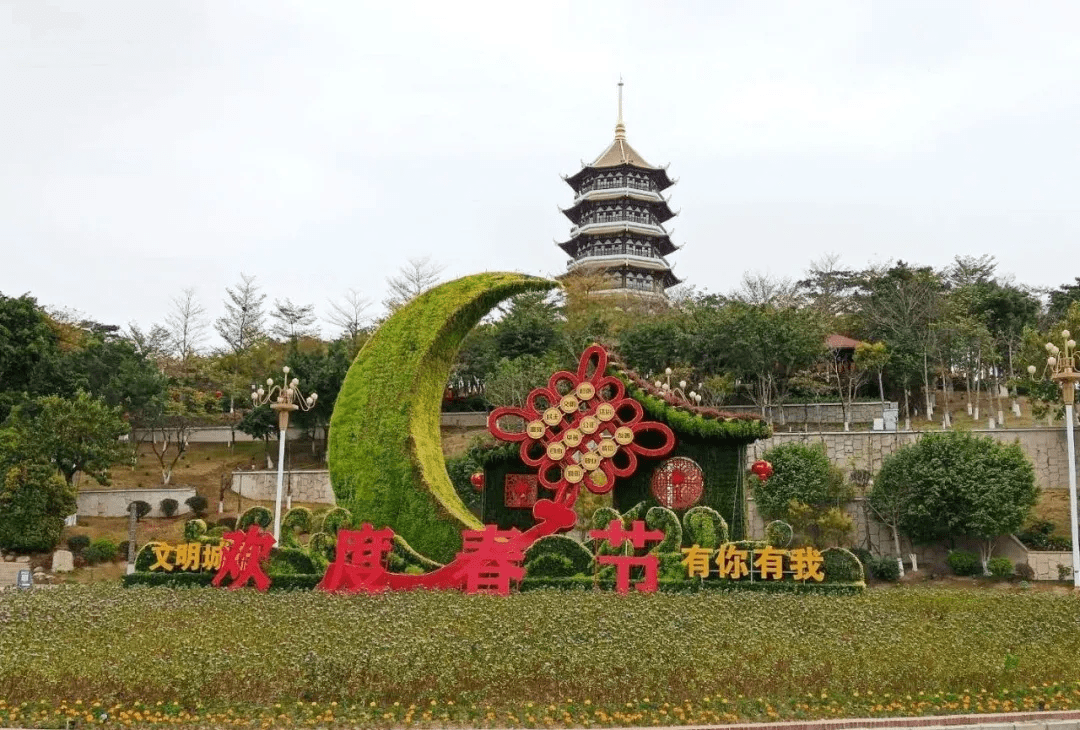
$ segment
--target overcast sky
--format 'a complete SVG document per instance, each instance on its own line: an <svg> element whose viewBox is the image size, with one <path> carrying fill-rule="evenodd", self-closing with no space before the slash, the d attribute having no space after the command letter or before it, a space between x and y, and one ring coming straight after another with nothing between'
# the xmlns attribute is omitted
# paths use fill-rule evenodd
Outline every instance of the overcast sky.
<svg viewBox="0 0 1080 730"><path fill-rule="evenodd" d="M677 275L702 290L727 292L750 270L797 277L813 259L834 251L849 267L896 258L942 267L956 255L991 254L1022 283L1052 287L1080 275L1080 9L1076 2L593 2L260 2L0 0L0 293L34 295L45 305L72 308L108 323L161 321L173 296L193 286L212 317L221 314L224 287L252 273L269 296L326 305L353 287L380 305L386 281L409 257L430 256L454 276L490 269L554 275L565 271L566 257L553 242L567 239L570 225L556 206L569 206L573 192L561 179L601 152L613 137L617 80L624 76L628 140L651 164L670 164L673 239L685 248L670 257Z"/></svg>

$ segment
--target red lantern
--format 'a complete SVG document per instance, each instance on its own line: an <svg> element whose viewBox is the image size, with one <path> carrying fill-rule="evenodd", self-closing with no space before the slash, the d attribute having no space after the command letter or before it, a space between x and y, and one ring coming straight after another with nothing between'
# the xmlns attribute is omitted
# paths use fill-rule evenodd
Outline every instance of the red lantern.
<svg viewBox="0 0 1080 730"><path fill-rule="evenodd" d="M757 476L763 482L767 480L773 473L773 468L770 462L763 460L757 460L751 466L750 471Z"/></svg>
<svg viewBox="0 0 1080 730"><path fill-rule="evenodd" d="M483 491L485 483L485 478L483 472L476 472L470 475L470 481L476 491L480 492Z"/></svg>

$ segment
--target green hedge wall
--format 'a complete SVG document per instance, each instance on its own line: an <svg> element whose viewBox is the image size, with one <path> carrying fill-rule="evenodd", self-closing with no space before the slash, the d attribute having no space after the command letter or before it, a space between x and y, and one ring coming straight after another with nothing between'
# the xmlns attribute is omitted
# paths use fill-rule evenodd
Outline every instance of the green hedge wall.
<svg viewBox="0 0 1080 730"><path fill-rule="evenodd" d="M491 273L469 276L437 286L412 300L390 316L366 343L351 366L340 391L331 420L328 457L331 482L339 503L351 511L356 523L367 521L377 527L390 526L419 552L435 560L449 561L460 548L460 531L464 528L480 529L481 523L463 504L450 481L441 451L440 404L453 361L465 336L500 301L523 292L548 290L558 285L552 281L513 273Z"/></svg>

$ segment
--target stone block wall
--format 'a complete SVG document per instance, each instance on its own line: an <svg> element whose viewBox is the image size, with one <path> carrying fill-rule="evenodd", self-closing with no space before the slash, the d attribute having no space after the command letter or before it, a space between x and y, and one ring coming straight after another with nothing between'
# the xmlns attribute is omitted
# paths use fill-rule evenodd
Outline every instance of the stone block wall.
<svg viewBox="0 0 1080 730"><path fill-rule="evenodd" d="M843 406L838 403L787 404L767 407L764 416L771 422L777 425L806 424L844 424ZM881 419L885 409L897 410L897 402L853 402L848 423L859 424L870 424L876 419ZM761 415L761 408L751 405L720 406L720 409L728 412Z"/></svg>
<svg viewBox="0 0 1080 730"><path fill-rule="evenodd" d="M175 499L178 503L177 516L192 512L184 501L196 495L196 490L191 487L124 490L79 490L77 497L77 516L82 517L120 517L128 515L128 506L131 502L140 500L151 504L150 516L157 517L163 516L159 507L161 500L168 498Z"/></svg>
<svg viewBox="0 0 1080 730"><path fill-rule="evenodd" d="M329 472L325 470L293 470L284 472L283 496L289 493L290 485L293 502L329 504L337 504L330 482ZM232 475L232 491L248 499L264 501L273 501L276 497L277 471L235 471Z"/></svg>

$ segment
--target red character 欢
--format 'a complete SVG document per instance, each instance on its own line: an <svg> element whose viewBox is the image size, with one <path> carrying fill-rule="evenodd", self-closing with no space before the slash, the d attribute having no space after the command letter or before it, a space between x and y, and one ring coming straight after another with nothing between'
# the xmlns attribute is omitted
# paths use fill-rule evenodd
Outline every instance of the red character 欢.
<svg viewBox="0 0 1080 730"><path fill-rule="evenodd" d="M259 591L267 591L271 581L262 568L261 562L268 558L275 541L274 537L268 533L262 532L259 525L253 524L248 527L247 532L237 531L230 532L223 535L224 545L222 552L221 566L211 582L215 586L219 586L226 577L231 579L229 589L237 589L243 587L251 580Z"/></svg>

